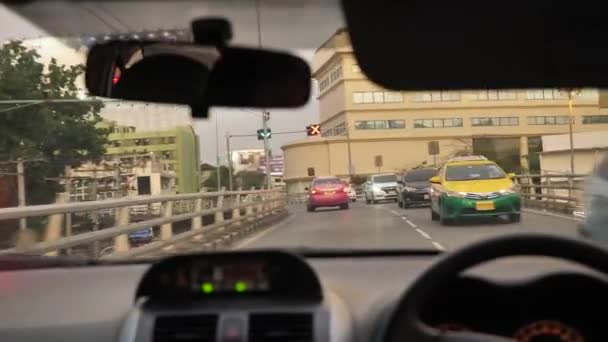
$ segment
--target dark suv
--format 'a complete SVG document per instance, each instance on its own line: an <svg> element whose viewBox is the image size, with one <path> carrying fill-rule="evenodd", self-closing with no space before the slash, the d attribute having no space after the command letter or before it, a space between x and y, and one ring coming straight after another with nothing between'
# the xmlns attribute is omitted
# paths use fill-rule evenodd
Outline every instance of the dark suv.
<svg viewBox="0 0 608 342"><path fill-rule="evenodd" d="M430 183L429 179L433 177L437 174L437 170L433 168L420 169L412 170L404 174L402 178L398 180L398 204L400 208L406 208L413 204L430 204L430 197L429 193Z"/></svg>

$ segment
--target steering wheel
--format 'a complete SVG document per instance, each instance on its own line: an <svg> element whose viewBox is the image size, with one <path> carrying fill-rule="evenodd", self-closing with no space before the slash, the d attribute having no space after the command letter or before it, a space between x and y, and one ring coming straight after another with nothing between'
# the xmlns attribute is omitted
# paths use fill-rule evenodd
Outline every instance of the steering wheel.
<svg viewBox="0 0 608 342"><path fill-rule="evenodd" d="M590 243L561 237L535 234L520 234L515 236L499 237L474 244L457 251L441 260L432 266L415 281L402 297L382 333L382 341L396 342L406 340L428 342L491 342L513 341L513 339L476 332L443 332L428 325L420 319L420 310L422 305L435 295L441 285L453 280L460 273L474 266L503 257L520 256L547 256L575 262L608 275L608 250Z"/></svg>

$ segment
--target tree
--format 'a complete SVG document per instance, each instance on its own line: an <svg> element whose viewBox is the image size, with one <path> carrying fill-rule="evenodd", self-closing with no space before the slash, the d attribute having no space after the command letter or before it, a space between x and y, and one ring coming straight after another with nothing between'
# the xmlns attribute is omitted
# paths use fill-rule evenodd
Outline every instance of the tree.
<svg viewBox="0 0 608 342"><path fill-rule="evenodd" d="M203 183L203 186L212 191L217 191L217 171L213 171L210 175ZM229 169L225 166L220 166L220 186L228 190L229 184Z"/></svg>
<svg viewBox="0 0 608 342"><path fill-rule="evenodd" d="M367 177L366 176L358 175L351 175L350 182L352 184L358 186L366 182L367 181Z"/></svg>
<svg viewBox="0 0 608 342"><path fill-rule="evenodd" d="M0 160L15 160L19 158L26 160L40 160L34 163L28 163L26 169L26 191L28 204L51 203L54 199L55 193L62 190L60 184L55 179L63 174L65 165L75 167L86 161L98 162L104 154L107 141L108 130L96 126L101 120L99 113L102 107L102 102L79 102L65 103L47 102L45 103L17 105L13 104L0 105L0 133ZM26 48L20 41L12 41L0 46L0 100L77 99L78 91L76 80L84 71L84 65L61 66L53 57L47 66L39 62L40 56L35 49Z"/></svg>
<svg viewBox="0 0 608 342"><path fill-rule="evenodd" d="M266 176L264 172L256 171L239 171L235 176L235 181L238 187L239 186L243 188L241 189L248 190L253 187L257 189L262 189L265 185Z"/></svg>

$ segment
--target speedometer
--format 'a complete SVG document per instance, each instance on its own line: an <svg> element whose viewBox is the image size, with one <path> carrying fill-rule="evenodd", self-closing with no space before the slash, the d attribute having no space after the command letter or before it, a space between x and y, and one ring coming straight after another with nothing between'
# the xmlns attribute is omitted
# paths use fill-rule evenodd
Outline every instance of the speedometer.
<svg viewBox="0 0 608 342"><path fill-rule="evenodd" d="M540 321L536 321L526 325L521 328L515 333L514 338L519 342L584 342L585 340L581 334L575 329L567 325L557 321L545 320Z"/></svg>

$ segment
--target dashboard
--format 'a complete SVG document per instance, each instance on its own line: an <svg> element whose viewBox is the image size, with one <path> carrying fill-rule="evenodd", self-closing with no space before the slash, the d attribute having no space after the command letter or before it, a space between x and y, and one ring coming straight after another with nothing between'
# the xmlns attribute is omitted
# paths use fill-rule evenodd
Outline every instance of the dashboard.
<svg viewBox="0 0 608 342"><path fill-rule="evenodd" d="M598 279L575 273L562 273L544 276L534 279L516 282L502 282L490 281L474 277L461 277L449 284L425 306L422 315L423 320L429 324L442 330L461 331L475 331L512 338L521 342L538 341L562 341L566 342L601 341L608 341L608 333L602 329L598 329L605 321L605 316L597 311L607 303L606 283Z"/></svg>
<svg viewBox="0 0 608 342"><path fill-rule="evenodd" d="M0 340L5 341L229 341L379 341L382 329L403 294L424 271L436 262L437 256L347 256L303 258L278 251L215 253L168 258L153 264L124 264L89 267L54 268L0 272ZM501 263L468 272L443 285L440 292L422 307L421 318L427 324L447 331L470 330L514 338L521 341L608 341L608 336L603 328L607 283L604 275L570 263L538 261L531 257L530 261Z"/></svg>

